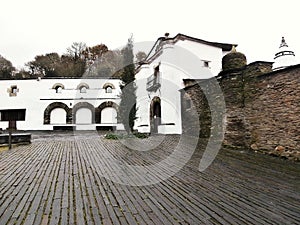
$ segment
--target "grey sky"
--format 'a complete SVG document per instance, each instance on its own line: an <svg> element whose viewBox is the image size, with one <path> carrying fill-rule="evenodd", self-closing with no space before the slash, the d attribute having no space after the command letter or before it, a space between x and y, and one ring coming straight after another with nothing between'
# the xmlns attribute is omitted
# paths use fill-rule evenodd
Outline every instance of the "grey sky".
<svg viewBox="0 0 300 225"><path fill-rule="evenodd" d="M287 42L294 51L298 60L300 53L300 35L297 29L297 23L300 19L296 0L276 1L270 1L254 0L250 1L232 0L223 1L211 0L207 1L197 0L174 1L168 0L153 0L149 1L139 0L129 0L125 1L117 0L102 1L98 0L12 0L6 1L2 0L0 12L1 35L0 40L0 54L12 62L16 67L20 67L38 55L53 52L64 53L69 46L74 42L82 41L91 46L102 43L107 45L111 49L119 47L125 44L129 36L133 34L135 42L154 41L168 31L171 36L181 33L210 41L233 43L239 44L237 50L246 54L249 62L260 60L273 61L273 57L280 44L281 37L285 36Z"/></svg>

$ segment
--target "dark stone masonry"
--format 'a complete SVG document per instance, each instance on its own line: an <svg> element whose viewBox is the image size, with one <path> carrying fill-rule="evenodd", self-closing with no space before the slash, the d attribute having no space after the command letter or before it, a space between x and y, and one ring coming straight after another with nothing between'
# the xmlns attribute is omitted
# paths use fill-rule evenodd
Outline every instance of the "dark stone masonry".
<svg viewBox="0 0 300 225"><path fill-rule="evenodd" d="M226 107L226 114L223 121L225 129L224 145L236 148L247 148L269 154L299 161L300 155L300 65L291 66L281 70L272 71L272 63L268 62L254 62L247 65L241 53L233 52L223 58L223 69L216 78L205 80L184 80L186 86L182 91L182 105L183 129L185 133L193 134L196 127L192 120L199 119L200 127L200 137L207 137L210 135L211 123L211 114L209 105L202 89L205 85L209 86L213 79L218 81L224 96ZM216 94L215 98L217 103L220 98ZM234 64L234 59L240 58Z"/></svg>

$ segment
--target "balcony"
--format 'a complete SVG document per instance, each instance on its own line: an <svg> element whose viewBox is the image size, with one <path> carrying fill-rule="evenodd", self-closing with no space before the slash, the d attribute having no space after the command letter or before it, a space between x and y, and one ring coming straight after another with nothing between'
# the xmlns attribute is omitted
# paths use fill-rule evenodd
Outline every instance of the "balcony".
<svg viewBox="0 0 300 225"><path fill-rule="evenodd" d="M161 76L160 72L157 72L151 75L151 76L147 78L147 81L146 90L152 92L152 91L156 91L157 89L161 87L161 82L160 80Z"/></svg>

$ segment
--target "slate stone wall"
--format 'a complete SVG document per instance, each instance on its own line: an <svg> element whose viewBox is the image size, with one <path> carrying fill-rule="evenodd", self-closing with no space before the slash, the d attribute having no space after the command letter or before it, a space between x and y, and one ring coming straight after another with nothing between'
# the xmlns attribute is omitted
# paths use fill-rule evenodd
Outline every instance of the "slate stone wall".
<svg viewBox="0 0 300 225"><path fill-rule="evenodd" d="M258 151L296 160L300 160L300 65L293 66L279 71L272 71L272 63L262 62L255 62L237 69L223 71L216 77L222 90L226 105L225 123L226 127L223 144L229 146L236 148L247 148ZM210 109L204 94L200 87L197 83L190 80L185 80L186 87L182 92L182 101L183 129L185 133L192 134L195 127L193 120L198 119L201 126L200 137L209 137L211 126ZM185 103L189 98L195 110L187 109Z"/></svg>
<svg viewBox="0 0 300 225"><path fill-rule="evenodd" d="M251 137L246 143L251 149L264 151L274 155L278 155L287 158L292 158L300 160L300 66L294 66L283 70L264 74L263 74L252 80L250 79L245 86L245 93L247 93L245 100L245 106L244 111L245 115L245 123L249 132Z"/></svg>
<svg viewBox="0 0 300 225"><path fill-rule="evenodd" d="M189 80L189 84L185 83L191 87L181 92L182 104L182 123L184 132L190 135L195 135L199 134L200 138L207 138L210 136L211 120L211 114L209 106L208 108L208 103L206 98L202 90L199 86L197 82Z"/></svg>

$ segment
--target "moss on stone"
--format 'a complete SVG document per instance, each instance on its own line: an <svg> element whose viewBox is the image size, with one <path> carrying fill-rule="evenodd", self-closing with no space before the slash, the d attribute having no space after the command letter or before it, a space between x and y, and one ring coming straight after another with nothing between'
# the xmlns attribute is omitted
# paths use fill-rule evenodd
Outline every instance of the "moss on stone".
<svg viewBox="0 0 300 225"><path fill-rule="evenodd" d="M247 65L247 61L246 57L243 53L237 52L230 52L222 58L222 67L223 71L229 70L242 68L243 67Z"/></svg>

